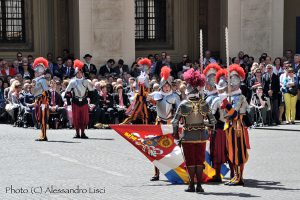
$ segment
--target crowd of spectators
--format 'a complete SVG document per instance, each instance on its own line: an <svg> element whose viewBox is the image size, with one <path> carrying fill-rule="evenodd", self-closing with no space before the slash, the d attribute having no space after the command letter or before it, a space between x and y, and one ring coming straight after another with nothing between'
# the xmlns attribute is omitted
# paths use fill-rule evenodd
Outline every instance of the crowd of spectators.
<svg viewBox="0 0 300 200"><path fill-rule="evenodd" d="M295 54L290 50L286 50L283 56L272 59L270 55L264 53L257 59L240 51L237 56L230 59L230 63L235 63L241 65L246 73L246 77L241 86L241 90L248 100L250 107L249 111L252 121L259 121L265 125L277 125L283 123L295 123L295 119L300 117L296 113L300 110L298 101L300 96L299 88L300 64L300 54ZM96 123L108 124L121 123L126 117L126 112L132 101L136 92L136 78L140 73L140 68L137 63L139 58L129 67L121 58L117 62L113 59L109 59L104 65L97 67L92 63L92 55L86 54L83 58L85 63L84 68L84 74L86 78L90 80L99 95L99 105L89 104L90 118L89 128L93 128ZM38 128L35 122L33 89L35 84L32 66L34 59L32 55L25 56L19 51L14 61L10 62L0 58L0 122L26 128L31 126L32 127ZM48 53L46 57L49 63L49 67L46 72L45 77L49 84L49 89L50 119L49 124L50 128L72 128L72 108L68 106L64 96L64 92L71 78L75 77L75 71L73 65L73 57L68 50L64 50L63 55L54 58L52 53ZM173 63L170 55L165 52L159 54L147 55L152 62L152 66L147 72L149 76L150 84L150 92L159 90L159 77L160 71L163 66L168 66L172 69L171 74L173 78L172 89L179 95L181 99L185 99L185 93L186 85L182 78L183 72L191 68L202 70L199 60L191 61L188 55L183 55L181 63ZM203 68L210 63L217 62L223 67L226 68L221 59L212 57L211 52L207 50L204 55ZM149 101L150 123L155 122L155 105Z"/></svg>

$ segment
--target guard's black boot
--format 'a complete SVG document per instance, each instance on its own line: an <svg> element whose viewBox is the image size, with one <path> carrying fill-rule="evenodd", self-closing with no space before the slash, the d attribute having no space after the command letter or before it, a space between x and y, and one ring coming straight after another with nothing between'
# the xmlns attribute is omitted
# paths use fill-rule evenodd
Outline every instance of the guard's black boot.
<svg viewBox="0 0 300 200"><path fill-rule="evenodd" d="M197 183L196 192L199 193L204 193L204 189L202 187L201 183Z"/></svg>
<svg viewBox="0 0 300 200"><path fill-rule="evenodd" d="M190 183L189 184L189 185L187 189L185 189L185 192L195 192L195 187L193 182L192 182Z"/></svg>

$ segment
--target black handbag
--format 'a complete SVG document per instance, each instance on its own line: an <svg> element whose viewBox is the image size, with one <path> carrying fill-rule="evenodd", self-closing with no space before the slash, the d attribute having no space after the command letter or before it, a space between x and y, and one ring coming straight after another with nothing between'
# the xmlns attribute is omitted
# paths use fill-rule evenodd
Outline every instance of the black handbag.
<svg viewBox="0 0 300 200"><path fill-rule="evenodd" d="M294 96L296 96L298 93L298 91L296 87L292 87L288 88L288 93Z"/></svg>

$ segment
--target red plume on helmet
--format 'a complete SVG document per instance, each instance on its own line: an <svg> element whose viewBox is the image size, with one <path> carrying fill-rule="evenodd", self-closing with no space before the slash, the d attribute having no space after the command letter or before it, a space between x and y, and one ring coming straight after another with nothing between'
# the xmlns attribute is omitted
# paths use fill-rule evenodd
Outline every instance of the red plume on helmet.
<svg viewBox="0 0 300 200"><path fill-rule="evenodd" d="M192 68L188 70L183 74L183 76L184 80L193 87L199 87L197 86L204 87L205 85L206 80L205 76L198 71L196 71Z"/></svg>
<svg viewBox="0 0 300 200"><path fill-rule="evenodd" d="M138 62L138 65L147 65L148 67L149 68L150 68L152 64L151 60L147 58L142 58L144 59L140 59Z"/></svg>
<svg viewBox="0 0 300 200"><path fill-rule="evenodd" d="M240 65L236 64L232 64L231 66L230 64L230 73L234 71L236 71L238 73L242 80L244 80L246 75L244 70Z"/></svg>
<svg viewBox="0 0 300 200"><path fill-rule="evenodd" d="M161 73L160 74L161 78L165 79L163 80L168 80L169 76L170 76L171 68L170 68L167 66L163 66L161 69Z"/></svg>
<svg viewBox="0 0 300 200"><path fill-rule="evenodd" d="M227 78L228 77L228 73L226 69L222 69L220 70L216 73L216 77L215 82L217 85L219 82L221 77L224 76Z"/></svg>
<svg viewBox="0 0 300 200"><path fill-rule="evenodd" d="M212 69L216 70L217 73L221 68L217 63L211 63L208 65L207 66L204 70L203 73L206 77L207 75L207 73Z"/></svg>
<svg viewBox="0 0 300 200"><path fill-rule="evenodd" d="M45 58L41 57L39 57L35 59L33 65L33 69L37 67L38 65L42 65L45 67L43 68L48 68L48 62Z"/></svg>
<svg viewBox="0 0 300 200"><path fill-rule="evenodd" d="M77 67L77 70L81 70L83 68L84 64L83 62L77 59L75 60L74 61L74 68L76 69Z"/></svg>

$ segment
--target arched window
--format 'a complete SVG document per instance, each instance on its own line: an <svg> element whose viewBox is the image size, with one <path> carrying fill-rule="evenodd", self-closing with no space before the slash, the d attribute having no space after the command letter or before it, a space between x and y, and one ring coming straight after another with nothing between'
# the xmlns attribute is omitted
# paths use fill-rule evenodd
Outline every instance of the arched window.
<svg viewBox="0 0 300 200"><path fill-rule="evenodd" d="M136 40L141 41L166 41L166 0L135 0L135 36Z"/></svg>
<svg viewBox="0 0 300 200"><path fill-rule="evenodd" d="M0 0L0 32L0 42L11 43L15 43L26 42L25 31L25 26L24 5L24 0Z"/></svg>

